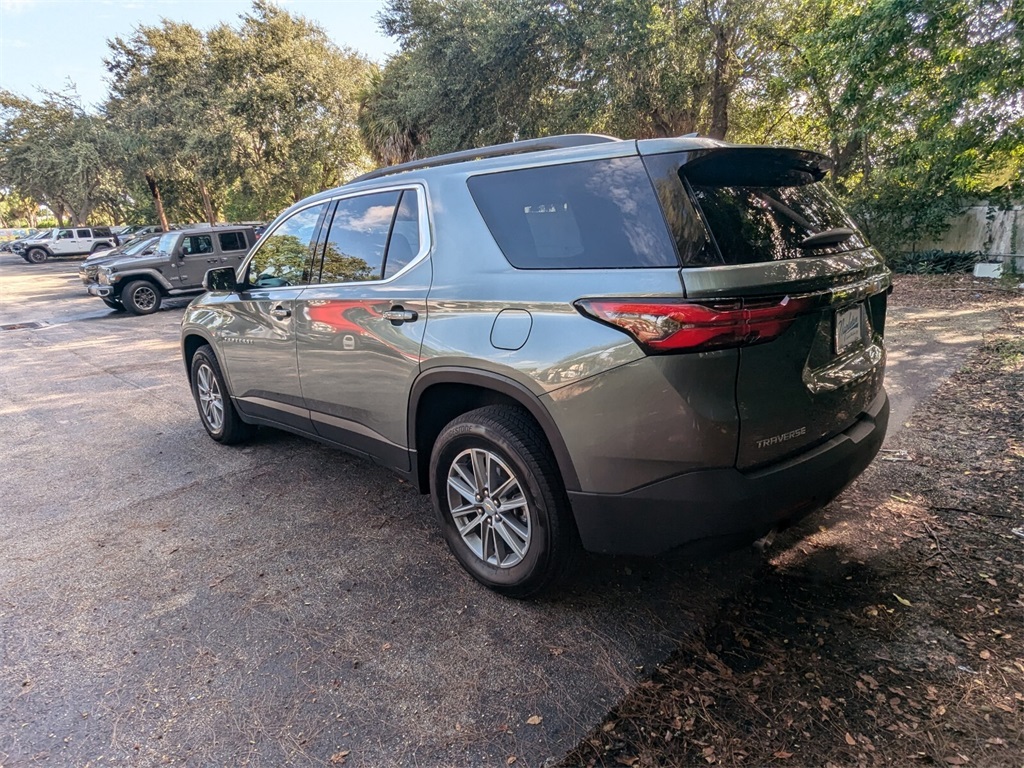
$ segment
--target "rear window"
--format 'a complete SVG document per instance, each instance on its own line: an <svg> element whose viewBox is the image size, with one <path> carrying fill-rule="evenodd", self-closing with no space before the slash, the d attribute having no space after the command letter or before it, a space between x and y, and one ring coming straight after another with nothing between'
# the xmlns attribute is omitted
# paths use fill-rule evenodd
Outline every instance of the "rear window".
<svg viewBox="0 0 1024 768"><path fill-rule="evenodd" d="M820 182L806 185L787 187L731 187L693 186L693 192L726 263L733 264L756 263L843 252L864 248L865 242L828 190ZM851 234L839 241L814 245L810 237L846 229Z"/></svg>
<svg viewBox="0 0 1024 768"><path fill-rule="evenodd" d="M681 153L647 157L648 168L657 185L661 202L685 265L750 264L838 253L864 248L866 241L821 181L826 172L825 157L801 150L737 147L701 153ZM708 231L714 243L704 241Z"/></svg>
<svg viewBox="0 0 1024 768"><path fill-rule="evenodd" d="M535 269L677 267L679 263L650 181L639 157L628 157L519 170L471 177L467 185L485 222L508 261L517 269Z"/></svg>

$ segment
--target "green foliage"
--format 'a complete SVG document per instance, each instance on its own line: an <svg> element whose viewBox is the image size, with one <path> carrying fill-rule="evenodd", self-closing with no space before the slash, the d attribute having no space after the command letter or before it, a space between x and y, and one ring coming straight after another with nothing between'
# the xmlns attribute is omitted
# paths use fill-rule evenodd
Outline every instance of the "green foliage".
<svg viewBox="0 0 1024 768"><path fill-rule="evenodd" d="M944 274L971 273L976 264L985 260L984 255L980 252L953 252L938 250L929 250L917 252L902 252L894 254L887 259L887 264L894 272L902 274Z"/></svg>
<svg viewBox="0 0 1024 768"><path fill-rule="evenodd" d="M97 208L110 199L116 188L109 165L112 147L102 119L85 113L75 92L44 93L42 101L38 103L19 97L7 91L0 91L0 176L4 181L3 187L21 197L45 203L62 221L66 215L73 224L85 224Z"/></svg>

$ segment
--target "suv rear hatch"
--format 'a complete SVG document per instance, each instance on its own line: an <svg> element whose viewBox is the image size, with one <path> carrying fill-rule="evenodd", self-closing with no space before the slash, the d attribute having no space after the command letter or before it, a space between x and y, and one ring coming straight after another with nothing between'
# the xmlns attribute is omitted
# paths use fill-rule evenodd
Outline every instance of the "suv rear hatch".
<svg viewBox="0 0 1024 768"><path fill-rule="evenodd" d="M741 347L735 391L740 424L736 466L741 469L753 469L804 451L851 427L881 392L885 361L882 338L890 277L884 264L821 182L827 168L827 159L815 153L785 149L720 145L687 152L647 154L644 158L683 261L681 277L688 303L704 305L723 318L744 317L738 334L733 326L730 346ZM650 142L653 151L665 146L659 142Z"/></svg>

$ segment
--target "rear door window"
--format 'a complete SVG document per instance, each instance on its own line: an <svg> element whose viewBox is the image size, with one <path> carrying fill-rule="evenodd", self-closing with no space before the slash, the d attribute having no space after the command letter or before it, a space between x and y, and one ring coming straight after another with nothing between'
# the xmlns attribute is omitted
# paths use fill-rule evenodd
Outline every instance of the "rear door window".
<svg viewBox="0 0 1024 768"><path fill-rule="evenodd" d="M485 222L508 261L519 269L630 268L679 266L679 262L659 207L656 194L639 157L626 157L510 171L471 177L468 182L471 194Z"/></svg>
<svg viewBox="0 0 1024 768"><path fill-rule="evenodd" d="M231 251L244 250L247 248L245 235L241 232L224 232L218 234L219 245L222 252Z"/></svg>
<svg viewBox="0 0 1024 768"><path fill-rule="evenodd" d="M341 199L337 204L326 241L319 283L338 283L381 279L388 239L400 195L398 190Z"/></svg>

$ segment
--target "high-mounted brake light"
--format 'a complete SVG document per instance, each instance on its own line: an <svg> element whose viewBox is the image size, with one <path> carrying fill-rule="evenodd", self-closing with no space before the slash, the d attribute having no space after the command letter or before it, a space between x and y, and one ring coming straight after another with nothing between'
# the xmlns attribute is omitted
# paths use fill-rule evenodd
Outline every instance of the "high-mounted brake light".
<svg viewBox="0 0 1024 768"><path fill-rule="evenodd" d="M785 297L778 299L739 299L701 303L676 299L582 299L575 302L576 308L585 315L626 332L649 353L692 352L753 345L773 340L783 333L797 316L813 308L815 303L811 297Z"/></svg>

